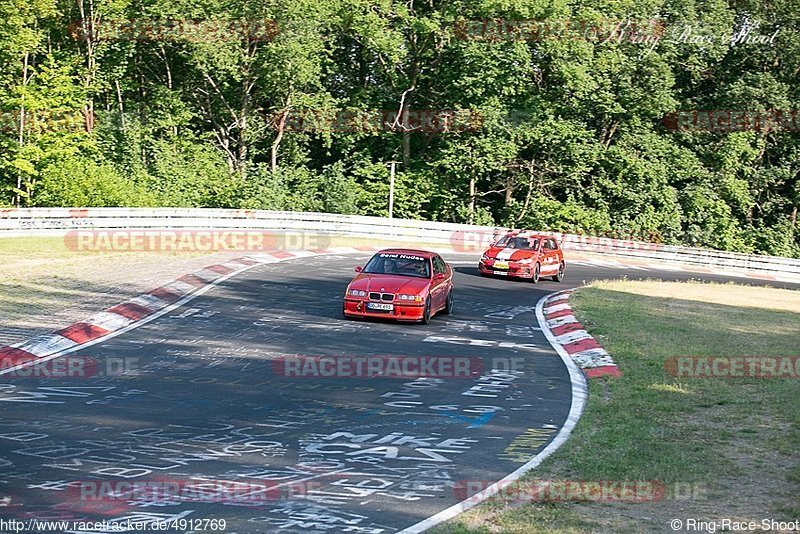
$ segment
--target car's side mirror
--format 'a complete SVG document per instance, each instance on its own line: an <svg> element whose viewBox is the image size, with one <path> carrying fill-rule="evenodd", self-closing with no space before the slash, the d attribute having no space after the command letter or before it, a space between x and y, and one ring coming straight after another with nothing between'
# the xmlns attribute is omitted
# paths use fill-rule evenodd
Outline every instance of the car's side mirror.
<svg viewBox="0 0 800 534"><path fill-rule="evenodd" d="M355 272L359 273L362 272L363 269L362 266L356 266L355 268Z"/></svg>

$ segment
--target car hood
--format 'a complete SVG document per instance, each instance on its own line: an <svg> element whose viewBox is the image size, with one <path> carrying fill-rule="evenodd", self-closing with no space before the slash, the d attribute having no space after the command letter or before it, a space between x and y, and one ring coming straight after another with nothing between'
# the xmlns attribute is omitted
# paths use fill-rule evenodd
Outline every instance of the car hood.
<svg viewBox="0 0 800 534"><path fill-rule="evenodd" d="M534 257L536 254L536 250L524 250L513 248L492 247L484 253L487 256L492 259L503 261L517 261L528 258Z"/></svg>
<svg viewBox="0 0 800 534"><path fill-rule="evenodd" d="M361 273L352 280L349 287L356 290L392 293L415 294L421 294L428 289L430 283L430 279L405 276Z"/></svg>

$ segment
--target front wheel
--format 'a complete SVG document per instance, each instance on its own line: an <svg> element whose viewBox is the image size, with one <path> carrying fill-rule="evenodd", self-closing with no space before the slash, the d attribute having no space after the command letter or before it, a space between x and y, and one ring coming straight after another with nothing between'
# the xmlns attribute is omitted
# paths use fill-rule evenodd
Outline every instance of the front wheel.
<svg viewBox="0 0 800 534"><path fill-rule="evenodd" d="M446 305L444 309L443 310L443 314L447 315L452 314L454 302L453 304L453 290L451 289L448 294L446 301Z"/></svg>
<svg viewBox="0 0 800 534"><path fill-rule="evenodd" d="M551 278L556 282L560 282L563 280L565 272L565 263L563 261L559 264L558 273Z"/></svg>
<svg viewBox="0 0 800 534"><path fill-rule="evenodd" d="M537 284L539 282L540 276L540 264L537 262L535 265L533 274L531 278L531 280L533 284Z"/></svg>
<svg viewBox="0 0 800 534"><path fill-rule="evenodd" d="M430 295L426 299L422 318L421 323L426 325L429 324L431 317L431 312Z"/></svg>

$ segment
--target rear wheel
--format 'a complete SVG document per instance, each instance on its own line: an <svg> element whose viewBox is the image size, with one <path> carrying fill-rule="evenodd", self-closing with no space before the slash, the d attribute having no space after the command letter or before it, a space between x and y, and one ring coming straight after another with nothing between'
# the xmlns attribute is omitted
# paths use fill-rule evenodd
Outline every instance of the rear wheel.
<svg viewBox="0 0 800 534"><path fill-rule="evenodd" d="M535 265L533 274L531 280L533 284L535 284L539 282L540 276L540 264L537 262Z"/></svg>
<svg viewBox="0 0 800 534"><path fill-rule="evenodd" d="M453 290L451 289L448 294L446 301L446 305L444 309L443 308L443 313L447 315L451 314L453 310Z"/></svg>
<svg viewBox="0 0 800 534"><path fill-rule="evenodd" d="M553 280L557 282L561 282L563 280L565 272L565 263L562 261L559 265L558 271L557 274L552 277Z"/></svg>
<svg viewBox="0 0 800 534"><path fill-rule="evenodd" d="M429 324L431 317L431 312L430 295L426 299L424 307L423 316L421 320L421 324Z"/></svg>

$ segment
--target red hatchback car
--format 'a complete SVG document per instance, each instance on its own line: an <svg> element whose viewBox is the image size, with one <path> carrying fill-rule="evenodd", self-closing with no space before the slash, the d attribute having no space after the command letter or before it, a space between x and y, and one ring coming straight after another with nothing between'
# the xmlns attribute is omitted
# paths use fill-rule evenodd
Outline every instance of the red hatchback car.
<svg viewBox="0 0 800 534"><path fill-rule="evenodd" d="M525 231L510 231L483 253L478 266L481 274L486 276L493 275L530 279L533 283L537 283L542 276L550 276L555 281L559 282L563 280L566 267L563 252L556 240L552 236Z"/></svg>
<svg viewBox="0 0 800 534"><path fill-rule="evenodd" d="M363 268L356 267L357 276L348 284L343 307L343 313L346 318L363 317L387 318L402 321L421 322L426 325L432 316L439 311L448 314L453 311L453 270L437 253L408 249L386 249L376 253Z"/></svg>

